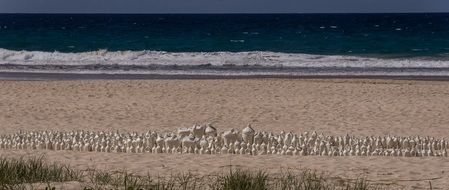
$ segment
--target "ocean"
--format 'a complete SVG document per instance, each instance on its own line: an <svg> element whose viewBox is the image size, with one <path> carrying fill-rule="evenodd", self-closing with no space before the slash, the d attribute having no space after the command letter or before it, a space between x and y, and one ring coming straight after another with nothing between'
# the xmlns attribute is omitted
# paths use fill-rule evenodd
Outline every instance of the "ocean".
<svg viewBox="0 0 449 190"><path fill-rule="evenodd" d="M247 76L279 75L290 76L449 76L449 14L436 13L432 14L417 13L413 14L156 14L142 15L106 14L0 14L0 73L116 74Z"/></svg>

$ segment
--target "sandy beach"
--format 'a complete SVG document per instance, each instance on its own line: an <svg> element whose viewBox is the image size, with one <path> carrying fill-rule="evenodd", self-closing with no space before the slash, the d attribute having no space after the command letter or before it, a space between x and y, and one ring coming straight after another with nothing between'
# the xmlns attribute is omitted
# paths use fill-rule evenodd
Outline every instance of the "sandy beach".
<svg viewBox="0 0 449 190"><path fill-rule="evenodd" d="M145 131L150 130L171 131L181 127L188 127L196 123L211 123L221 131L232 128L241 129L250 123L257 130L274 131L278 132L282 130L296 132L313 131L322 132L329 135L340 135L348 133L356 136L385 135L416 136L429 136L449 139L449 82L444 81L395 80L373 79L266 79L150 80L89 80L67 81L0 81L0 134L8 134L24 130L44 130ZM50 160L64 162L80 168L94 167L100 169L125 169L142 172L142 168L156 174L168 174L180 171L189 171L201 174L219 172L230 163L239 167L277 172L286 169L294 170L308 168L328 173L333 176L352 178L363 176L380 183L392 183L408 189L427 189L430 178L434 189L445 189L449 187L449 159L445 158L352 157L310 157L219 155L190 155L87 153L72 152L0 150L1 156L44 155Z"/></svg>

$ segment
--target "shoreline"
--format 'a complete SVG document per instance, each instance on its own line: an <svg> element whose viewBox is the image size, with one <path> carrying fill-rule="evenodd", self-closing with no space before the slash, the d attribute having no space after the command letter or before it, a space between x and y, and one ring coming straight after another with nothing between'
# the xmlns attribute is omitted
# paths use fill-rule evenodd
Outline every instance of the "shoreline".
<svg viewBox="0 0 449 190"><path fill-rule="evenodd" d="M449 76L431 76L427 75L423 76L407 75L409 76L393 75L256 75L199 75L177 74L173 75L169 74L99 74L87 73L83 74L79 73L72 73L28 72L0 72L0 80L9 81L40 81L59 80L63 81L78 80L220 80L227 79L225 80L242 79L271 79L269 78L278 79L359 79L390 80L405 80L428 81L449 81Z"/></svg>

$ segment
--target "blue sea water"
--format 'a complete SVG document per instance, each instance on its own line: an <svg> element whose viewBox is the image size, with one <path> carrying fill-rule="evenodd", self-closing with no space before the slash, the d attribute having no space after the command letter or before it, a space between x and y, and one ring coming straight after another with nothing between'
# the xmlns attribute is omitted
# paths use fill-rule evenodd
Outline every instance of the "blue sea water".
<svg viewBox="0 0 449 190"><path fill-rule="evenodd" d="M101 70L106 71L115 70L119 71L130 70L156 70L162 67L166 70L172 70L174 66L210 65L215 68L232 65L302 67L312 68L324 67L393 68L431 68L441 71L449 67L449 14L423 14L211 14L185 14L121 15L97 14L88 15L78 14L0 14L0 70L11 70L24 69L45 70L45 65L52 65L52 69L59 68L66 71ZM401 75L407 72L396 71Z"/></svg>
<svg viewBox="0 0 449 190"><path fill-rule="evenodd" d="M106 49L111 51L124 50L150 50L176 52L251 51L265 51L314 54L373 55L416 56L427 55L431 56L449 53L449 14L272 14L254 15L250 14L224 15L109 15L105 14L89 15L58 15L46 14L42 15L24 14L1 14L0 19L0 48L15 50L55 51L68 52L94 51L100 49Z"/></svg>

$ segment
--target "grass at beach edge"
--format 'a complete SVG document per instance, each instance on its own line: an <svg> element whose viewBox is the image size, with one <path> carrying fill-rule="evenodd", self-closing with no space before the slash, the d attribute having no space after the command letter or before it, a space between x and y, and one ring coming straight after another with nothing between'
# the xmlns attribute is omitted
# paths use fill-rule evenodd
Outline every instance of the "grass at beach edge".
<svg viewBox="0 0 449 190"><path fill-rule="evenodd" d="M0 189L46 189L50 190L57 189L71 189L63 186L66 183L76 183L79 188L86 190L108 189L145 190L191 190L200 189L223 190L335 190L371 190L390 189L376 184L369 183L366 179L362 178L354 180L347 180L329 177L312 170L304 170L300 172L284 172L280 174L269 173L262 171L252 171L229 168L229 171L214 175L199 176L191 173L179 173L166 176L138 175L125 171L108 171L92 169L86 170L78 170L64 164L47 162L44 157L17 158L0 158Z"/></svg>

